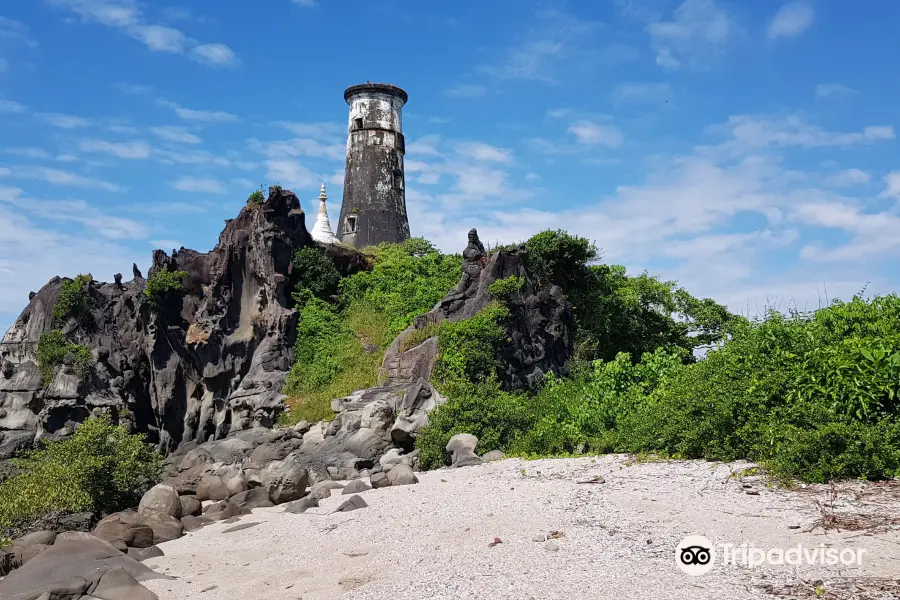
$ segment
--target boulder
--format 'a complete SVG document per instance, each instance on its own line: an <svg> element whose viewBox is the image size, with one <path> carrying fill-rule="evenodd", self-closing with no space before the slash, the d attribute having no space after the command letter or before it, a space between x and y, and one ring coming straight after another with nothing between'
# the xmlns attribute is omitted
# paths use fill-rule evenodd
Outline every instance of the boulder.
<svg viewBox="0 0 900 600"><path fill-rule="evenodd" d="M206 475L201 478L199 483L196 488L196 496L197 500L202 501L210 500L215 501L225 500L231 495L227 486L223 479L217 475Z"/></svg>
<svg viewBox="0 0 900 600"><path fill-rule="evenodd" d="M317 507L319 506L319 499L311 495L289 503L285 506L285 512L296 514L301 514L310 508Z"/></svg>
<svg viewBox="0 0 900 600"><path fill-rule="evenodd" d="M128 556L140 562L153 558L164 556L164 552L157 546L152 546L148 548L127 548L127 554Z"/></svg>
<svg viewBox="0 0 900 600"><path fill-rule="evenodd" d="M387 474L387 478L391 486L409 485L418 483L418 480L411 467L405 464L398 464L391 469Z"/></svg>
<svg viewBox="0 0 900 600"><path fill-rule="evenodd" d="M138 514L143 517L155 514L162 514L177 519L182 516L182 505L178 494L175 488L169 485L160 483L156 485L144 494L140 501L138 508Z"/></svg>
<svg viewBox="0 0 900 600"><path fill-rule="evenodd" d="M484 462L492 462L504 459L507 456L501 451L497 450L493 450L484 454L481 458Z"/></svg>
<svg viewBox="0 0 900 600"><path fill-rule="evenodd" d="M57 536L57 532L49 531L36 531L25 535L12 541L12 544L24 548L26 548L34 544L52 545L54 543Z"/></svg>
<svg viewBox="0 0 900 600"><path fill-rule="evenodd" d="M49 597L78 598L85 594L92 595L92 589L110 569L121 567L137 582L155 578L172 579L167 576L156 573L142 563L127 556L105 541L91 534L80 532L67 532L59 535L53 545L46 548L20 568L13 571L0 581L0 598L12 600L36 599L47 593ZM131 596L138 599L142 596Z"/></svg>
<svg viewBox="0 0 900 600"><path fill-rule="evenodd" d="M354 495L342 503L334 512L348 512L369 506L362 497L358 495Z"/></svg>
<svg viewBox="0 0 900 600"><path fill-rule="evenodd" d="M270 499L268 491L263 488L254 488L234 495L229 500L239 506L251 509L274 506L274 504Z"/></svg>
<svg viewBox="0 0 900 600"><path fill-rule="evenodd" d="M343 488L342 495L346 495L359 493L367 491L373 488L360 479L356 479L351 481Z"/></svg>
<svg viewBox="0 0 900 600"><path fill-rule="evenodd" d="M118 542L124 543L127 547L144 548L152 546L154 535L152 528L142 522L141 518L136 512L127 512L114 513L101 520L94 529L93 535L111 544Z"/></svg>
<svg viewBox="0 0 900 600"><path fill-rule="evenodd" d="M149 526L153 531L153 545L181 538L183 534L183 526L180 520L176 518L163 513L151 513L143 519L145 525Z"/></svg>
<svg viewBox="0 0 900 600"><path fill-rule="evenodd" d="M202 504L195 496L189 495L184 495L179 497L181 504L181 512L182 516L199 516L202 512Z"/></svg>
<svg viewBox="0 0 900 600"><path fill-rule="evenodd" d="M263 488L267 490L271 501L277 505L301 498L305 494L309 479L308 470L290 458L269 463L263 471Z"/></svg>
<svg viewBox="0 0 900 600"><path fill-rule="evenodd" d="M105 600L159 600L157 595L138 583L136 579L123 567L118 566L110 569L103 573L95 587L90 588L90 595Z"/></svg>
<svg viewBox="0 0 900 600"><path fill-rule="evenodd" d="M376 489L380 488L389 487L391 483L386 473L380 472L370 476L370 485Z"/></svg>
<svg viewBox="0 0 900 600"><path fill-rule="evenodd" d="M22 554L22 564L26 564L30 560L35 557L51 545L47 545L38 543L34 543L25 548Z"/></svg>
<svg viewBox="0 0 900 600"><path fill-rule="evenodd" d="M331 496L332 490L341 489L344 487L341 483L331 480L324 480L315 483L311 486L309 496L318 498L319 500L327 498Z"/></svg>
<svg viewBox="0 0 900 600"><path fill-rule="evenodd" d="M475 449L478 443L478 438L471 434L463 433L452 436L446 447L446 451L451 454L451 465L455 467L459 467L475 465L483 463L482 459L475 454Z"/></svg>
<svg viewBox="0 0 900 600"><path fill-rule="evenodd" d="M193 516L189 515L181 518L181 522L185 531L189 532L198 530L207 524L213 522L213 519L206 516Z"/></svg>

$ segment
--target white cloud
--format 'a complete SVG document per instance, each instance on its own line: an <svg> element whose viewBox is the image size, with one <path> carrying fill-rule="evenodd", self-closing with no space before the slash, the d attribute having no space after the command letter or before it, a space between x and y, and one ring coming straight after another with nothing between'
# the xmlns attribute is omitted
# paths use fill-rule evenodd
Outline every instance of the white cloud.
<svg viewBox="0 0 900 600"><path fill-rule="evenodd" d="M886 187L881 195L900 199L900 171L892 171L884 177Z"/></svg>
<svg viewBox="0 0 900 600"><path fill-rule="evenodd" d="M180 54L184 52L185 46L189 43L189 39L180 30L169 27L158 25L138 25L129 28L129 33L142 42L153 51L166 52Z"/></svg>
<svg viewBox="0 0 900 600"><path fill-rule="evenodd" d="M313 7L317 6L317 1L315 0L290 0L294 3L301 6L306 7Z"/></svg>
<svg viewBox="0 0 900 600"><path fill-rule="evenodd" d="M656 104L661 103L671 98L673 92L671 85L667 83L645 82L631 82L617 85L609 95L615 105L646 103Z"/></svg>
<svg viewBox="0 0 900 600"><path fill-rule="evenodd" d="M480 66L479 71L500 80L517 80L536 81L553 84L558 83L562 71L591 69L599 65L619 62L632 58L621 54L622 47L597 49L595 33L603 27L603 23L581 19L557 10L538 10L537 15L539 23L530 36L519 43L505 50L500 58L493 63Z"/></svg>
<svg viewBox="0 0 900 600"><path fill-rule="evenodd" d="M184 246L180 241L169 239L150 240L150 244L156 249L162 249L168 251L172 249L178 249Z"/></svg>
<svg viewBox="0 0 900 600"><path fill-rule="evenodd" d="M97 189L114 192L124 191L120 186L100 179L83 176L59 169L35 166L16 166L15 170L8 170L8 176L13 178L41 180L54 185Z"/></svg>
<svg viewBox="0 0 900 600"><path fill-rule="evenodd" d="M334 141L335 139L346 135L347 125L343 124L327 122L310 123L279 121L276 124L299 136L311 138L319 140Z"/></svg>
<svg viewBox="0 0 900 600"><path fill-rule="evenodd" d="M460 142L455 145L454 149L457 153L471 158L478 161L508 164L513 161L511 149L498 148L483 142Z"/></svg>
<svg viewBox="0 0 900 600"><path fill-rule="evenodd" d="M326 178L315 173L299 161L294 159L282 158L270 159L266 161L267 172L266 177L271 182L280 182L281 185L294 189L294 191L305 189L317 189Z"/></svg>
<svg viewBox="0 0 900 600"><path fill-rule="evenodd" d="M815 95L818 98L828 98L838 96L844 96L856 93L856 89L837 83L828 83L826 84L820 84L816 86Z"/></svg>
<svg viewBox="0 0 900 600"><path fill-rule="evenodd" d="M157 126L151 128L151 132L161 139L172 142L178 143L197 144L202 142L201 138L182 127L172 126Z"/></svg>
<svg viewBox="0 0 900 600"><path fill-rule="evenodd" d="M165 164L198 165L213 165L227 168L233 166L233 161L223 156L219 156L203 150L185 151L175 151L162 148L156 148L153 154L156 159Z"/></svg>
<svg viewBox="0 0 900 600"><path fill-rule="evenodd" d="M604 146L612 148L620 146L623 141L623 136L620 130L614 126L607 125L603 125L587 120L580 120L572 124L567 130L576 137L579 144L587 146Z"/></svg>
<svg viewBox="0 0 900 600"><path fill-rule="evenodd" d="M173 102L161 98L158 103L173 110L183 120L203 122L219 122L223 123L230 122L238 122L240 119L235 115L222 111L195 110L183 107Z"/></svg>
<svg viewBox="0 0 900 600"><path fill-rule="evenodd" d="M27 112L27 107L20 103L13 101L2 99L0 99L0 113L23 113Z"/></svg>
<svg viewBox="0 0 900 600"><path fill-rule="evenodd" d="M48 160L54 157L47 151L41 148L35 147L11 147L6 149L6 153L26 158Z"/></svg>
<svg viewBox="0 0 900 600"><path fill-rule="evenodd" d="M146 142L139 140L127 142L110 142L105 140L87 139L82 141L79 145L80 150L84 152L96 152L108 154L124 159L146 159L150 157L151 153L151 148Z"/></svg>
<svg viewBox="0 0 900 600"><path fill-rule="evenodd" d="M150 93L154 90L151 86L121 82L114 85L116 88L125 93L135 95L145 95Z"/></svg>
<svg viewBox="0 0 900 600"><path fill-rule="evenodd" d="M253 189L258 186L248 179L240 178L231 179L231 183L241 188L249 189Z"/></svg>
<svg viewBox="0 0 900 600"><path fill-rule="evenodd" d="M0 16L0 38L8 39L25 45L33 48L39 44L31 37L28 26L19 21Z"/></svg>
<svg viewBox="0 0 900 600"><path fill-rule="evenodd" d="M41 113L37 116L49 124L64 129L72 129L88 127L92 125L90 121L84 118L80 117L56 113Z"/></svg>
<svg viewBox="0 0 900 600"><path fill-rule="evenodd" d="M657 51L656 64L665 68L677 68L684 63L696 68L704 67L724 51L725 46L735 33L735 27L729 14L714 0L685 0L675 11L672 19L667 21L657 20L647 25L647 30Z"/></svg>
<svg viewBox="0 0 900 600"><path fill-rule="evenodd" d="M870 175L860 169L852 168L836 173L826 179L828 184L838 187L848 187L867 184L870 180Z"/></svg>
<svg viewBox="0 0 900 600"><path fill-rule="evenodd" d="M201 43L175 28L146 22L136 0L49 0L50 3L70 10L80 16L84 22L94 22L119 29L147 46L151 51L181 54L187 54L196 61L215 66L234 63L236 59L232 50L223 43Z"/></svg>
<svg viewBox="0 0 900 600"><path fill-rule="evenodd" d="M483 85L473 84L458 84L445 90L445 95L449 97L464 98L471 98L480 97L486 95L488 91L487 87Z"/></svg>
<svg viewBox="0 0 900 600"><path fill-rule="evenodd" d="M93 227L81 233L68 226L65 233L49 228L36 225L22 208L6 205L0 201L0 321L11 324L28 302L28 291L37 291L53 277L59 275L73 276L79 273L90 272L98 279L111 281L115 272L127 272L132 262L140 263L147 259L147 254L135 251L121 242L97 236ZM4 193L0 189L0 200Z"/></svg>
<svg viewBox="0 0 900 600"><path fill-rule="evenodd" d="M215 66L230 65L235 63L236 59L235 55L231 48L224 44L220 43L212 43L199 45L193 48L190 55L199 62Z"/></svg>
<svg viewBox="0 0 900 600"><path fill-rule="evenodd" d="M772 39L797 36L809 28L813 21L814 17L814 8L807 2L798 1L800 2L790 2L782 6L770 22L767 31L768 37Z"/></svg>
<svg viewBox="0 0 900 600"><path fill-rule="evenodd" d="M170 185L175 189L184 192L201 193L227 194L227 189L219 180L204 178L182 177Z"/></svg>
<svg viewBox="0 0 900 600"><path fill-rule="evenodd" d="M729 117L727 123L710 127L709 131L726 132L731 136L732 140L721 146L713 147L713 151L728 149L733 151L744 152L770 147L837 147L895 139L895 134L892 126L869 126L858 132L834 132L806 122L798 116L791 115L784 117L753 115L737 115Z"/></svg>

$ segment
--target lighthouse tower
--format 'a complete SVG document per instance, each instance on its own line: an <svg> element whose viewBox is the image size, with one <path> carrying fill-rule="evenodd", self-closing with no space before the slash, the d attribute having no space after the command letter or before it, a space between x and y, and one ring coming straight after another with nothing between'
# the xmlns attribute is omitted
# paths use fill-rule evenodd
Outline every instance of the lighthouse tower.
<svg viewBox="0 0 900 600"><path fill-rule="evenodd" d="M402 242L410 237L405 200L404 163L405 142L402 130L401 110L409 98L405 91L393 85L377 83L368 83L349 87L343 95L349 106L349 127L342 206L338 228L338 238L344 243L359 248L386 242Z"/></svg>

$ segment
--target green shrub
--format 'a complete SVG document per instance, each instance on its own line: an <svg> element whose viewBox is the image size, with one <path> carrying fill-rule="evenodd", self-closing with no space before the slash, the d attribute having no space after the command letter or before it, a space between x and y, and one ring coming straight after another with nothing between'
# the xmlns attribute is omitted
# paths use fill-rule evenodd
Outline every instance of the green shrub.
<svg viewBox="0 0 900 600"><path fill-rule="evenodd" d="M416 439L416 447L419 451L419 458L424 468L437 468L446 464L446 446L452 436L461 433L470 433L478 437L479 443L476 451L480 454L497 449L508 449L520 433L529 429L533 421L529 399L526 395L502 391L495 378L475 383L455 381L442 390L451 397L447 402L431 411L428 424Z"/></svg>
<svg viewBox="0 0 900 600"><path fill-rule="evenodd" d="M160 309L166 297L171 292L184 290L183 280L190 274L184 271L172 271L160 270L155 273L147 280L144 294L151 306L156 309Z"/></svg>
<svg viewBox="0 0 900 600"><path fill-rule="evenodd" d="M440 385L447 386L457 382L465 382L478 383L495 379L500 380L503 368L500 351L508 338L508 331L504 321L509 315L508 309L496 303L491 303L487 307L471 318L455 322L443 321L438 332L439 351L432 378Z"/></svg>
<svg viewBox="0 0 900 600"><path fill-rule="evenodd" d="M282 424L291 424L304 420L313 422L332 419L331 400L376 385L383 352L380 346L376 352L366 352L362 344L378 344L388 326L387 320L381 312L366 304L356 302L342 312L320 299L312 297L300 309L297 336L294 348L294 363L286 379L283 391L288 397L289 410L281 417Z"/></svg>
<svg viewBox="0 0 900 600"><path fill-rule="evenodd" d="M144 492L158 481L162 473L161 456L143 442L142 436L130 435L121 427L111 425L107 418L90 418L80 425L73 436L67 440L47 443L43 448L28 452L12 461L19 472L0 483L0 537L14 538L63 514L86 511L108 513L136 506Z"/></svg>
<svg viewBox="0 0 900 600"><path fill-rule="evenodd" d="M80 274L73 280L64 280L60 288L53 311L54 324L61 327L68 319L74 319L82 325L90 317L91 300L86 287L91 283L92 277L88 274Z"/></svg>
<svg viewBox="0 0 900 600"><path fill-rule="evenodd" d="M369 250L373 264L371 270L357 273L340 281L341 303L345 307L355 302L363 302L370 306L378 307L387 317L390 323L385 339L379 341L381 345L388 345L394 337L409 326L415 317L429 311L452 289L457 285L461 275L461 260L459 256L441 254L426 241L415 238L400 244L383 244Z"/></svg>
<svg viewBox="0 0 900 600"><path fill-rule="evenodd" d="M535 397L515 396L519 431L514 435L496 435L489 424L471 416L483 412L491 416L498 392L465 395L452 385L442 391L452 399L431 414L432 423L422 433L422 447L428 446L433 465L440 443L450 431L489 435L508 454L526 456L567 455L582 449L598 452L618 452L716 460L749 459L763 464L775 477L816 482L857 477L880 479L900 476L900 408L897 401L900 361L900 303L895 296L833 304L812 314L768 312L760 321L733 320L728 324L729 340L694 364L684 359L688 349L678 344L663 344L634 362L629 353L620 353L613 360L579 364L566 380L550 377ZM466 364L452 372L456 375L474 370Z"/></svg>
<svg viewBox="0 0 900 600"><path fill-rule="evenodd" d="M42 334L39 339L36 351L36 358L41 377L42 386L46 387L52 382L56 369L68 359L71 359L74 371L80 378L85 379L89 374L93 366L93 357L90 348L82 344L69 343L61 330L54 330L49 333Z"/></svg>
<svg viewBox="0 0 900 600"><path fill-rule="evenodd" d="M292 259L293 270L296 275L296 290L308 290L316 297L326 299L337 292L341 277L340 273L322 249L316 246L307 246L296 251Z"/></svg>
<svg viewBox="0 0 900 600"><path fill-rule="evenodd" d="M525 285L525 279L517 276L510 276L510 277L492 282L488 287L489 294L494 298L503 302L508 302L513 295L522 291Z"/></svg>
<svg viewBox="0 0 900 600"><path fill-rule="evenodd" d="M261 205L265 202L266 198L263 186L261 186L260 189L253 191L249 196L247 200L247 204L257 206Z"/></svg>

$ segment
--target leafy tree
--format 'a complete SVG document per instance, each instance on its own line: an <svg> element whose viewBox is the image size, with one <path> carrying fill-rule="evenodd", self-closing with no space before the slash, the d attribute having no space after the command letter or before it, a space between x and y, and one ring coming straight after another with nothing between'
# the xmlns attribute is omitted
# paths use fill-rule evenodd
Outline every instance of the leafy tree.
<svg viewBox="0 0 900 600"><path fill-rule="evenodd" d="M335 266L333 262L319 246L306 246L296 251L292 259L293 270L296 277L296 290L307 290L314 296L321 299L328 299L337 292L341 277L340 273Z"/></svg>

